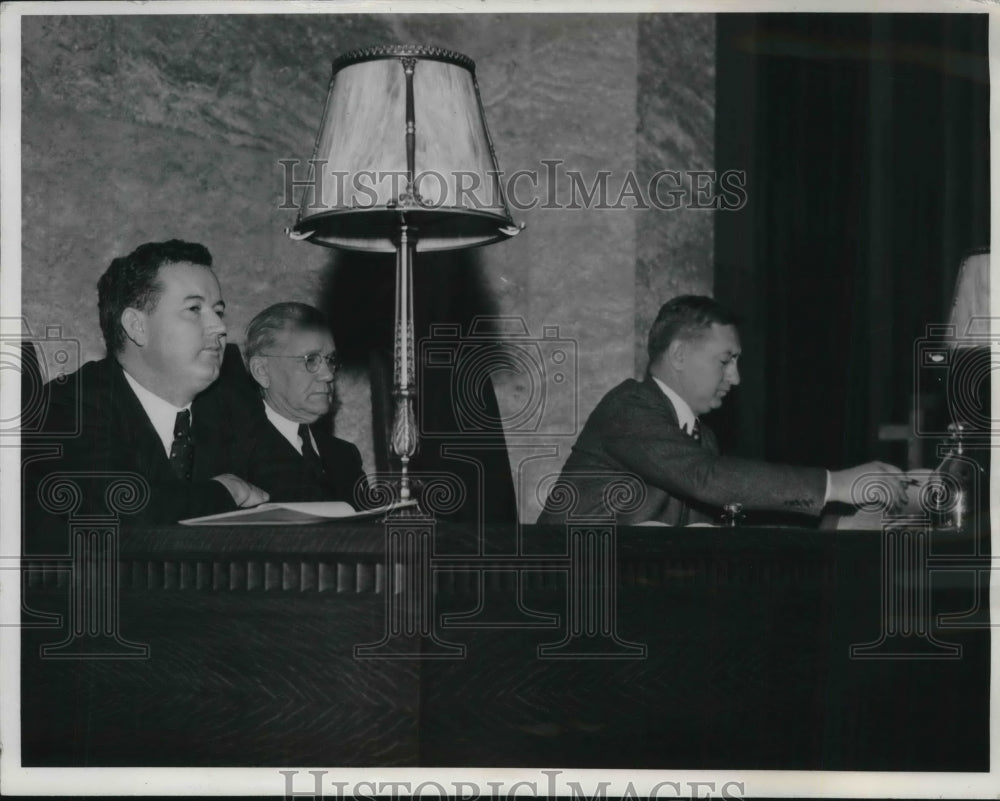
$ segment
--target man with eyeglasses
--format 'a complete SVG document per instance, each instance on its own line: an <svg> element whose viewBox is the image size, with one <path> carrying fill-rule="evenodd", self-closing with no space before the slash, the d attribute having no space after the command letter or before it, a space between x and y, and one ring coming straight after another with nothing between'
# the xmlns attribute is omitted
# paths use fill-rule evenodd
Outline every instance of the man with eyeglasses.
<svg viewBox="0 0 1000 801"><path fill-rule="evenodd" d="M314 307L299 302L283 302L268 307L253 319L246 330L245 359L249 372L259 388L264 419L252 426L249 443L248 471L252 481L269 492L272 501L304 501L333 500L344 501L357 508L364 505L365 479L360 454L356 446L333 436L328 415L332 407L337 359L333 339L325 316Z"/></svg>

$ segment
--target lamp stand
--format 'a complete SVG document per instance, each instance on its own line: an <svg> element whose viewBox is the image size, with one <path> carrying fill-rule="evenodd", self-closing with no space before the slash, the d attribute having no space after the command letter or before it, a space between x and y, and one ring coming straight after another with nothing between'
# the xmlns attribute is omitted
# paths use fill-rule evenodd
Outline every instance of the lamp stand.
<svg viewBox="0 0 1000 801"><path fill-rule="evenodd" d="M411 497L411 486L409 472L409 461L416 453L419 442L414 410L414 400L416 396L414 344L412 267L416 243L414 233L403 217L400 223L398 241L396 245L395 329L394 338L394 378L393 391L394 407L391 440L391 450L401 463L399 501L409 501Z"/></svg>
<svg viewBox="0 0 1000 801"><path fill-rule="evenodd" d="M391 439L391 449L400 462L400 502L411 501L411 487L409 473L409 462L418 449L418 434L413 406L416 393L416 374L414 340L412 266L415 259L416 231L408 224L405 211L407 207L420 207L421 199L414 182L416 133L413 82L417 58L406 56L400 59L405 78L405 147L407 171L406 190L397 202L401 207L396 256L395 330L394 345L394 415ZM420 515L419 506L415 513Z"/></svg>

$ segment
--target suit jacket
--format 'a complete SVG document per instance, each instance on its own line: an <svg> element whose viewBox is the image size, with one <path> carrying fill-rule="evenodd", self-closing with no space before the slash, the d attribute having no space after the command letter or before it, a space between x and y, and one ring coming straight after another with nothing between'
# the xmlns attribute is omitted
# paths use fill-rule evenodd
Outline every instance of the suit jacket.
<svg viewBox="0 0 1000 801"><path fill-rule="evenodd" d="M248 480L268 492L272 501L344 501L359 509L366 506L367 483L359 450L354 444L336 437L329 432L329 417L321 418L310 426L323 467L323 475L317 476L299 453L266 417L262 400L257 400L257 411L242 437L248 450L247 461Z"/></svg>
<svg viewBox="0 0 1000 801"><path fill-rule="evenodd" d="M87 363L65 379L48 383L48 407L43 430L51 436L44 441L61 445L61 456L31 461L25 468L25 510L33 526L57 526L56 535L65 550L65 522L55 522L42 510L37 497L40 482L49 474L62 470L88 474L77 481L82 491L81 506L74 514L114 514L107 506L105 493L112 480L100 474L127 472L139 475L148 485L149 499L145 507L134 513L120 513L122 522L169 523L189 517L237 509L226 487L210 478L223 473L239 473L239 466L227 445L226 413L211 392L199 395L192 404L192 434L195 443L192 480L188 482L174 478L164 446L115 358Z"/></svg>
<svg viewBox="0 0 1000 801"><path fill-rule="evenodd" d="M202 394L208 396L216 407L223 409L229 429L229 447L240 469L238 475L268 492L271 501L307 501L342 500L358 508L363 508L367 485L359 451L355 445L332 436L329 416L325 416L310 426L324 469L321 479L312 474L301 455L267 419L259 387L247 371L237 346L228 343L219 379Z"/></svg>
<svg viewBox="0 0 1000 801"><path fill-rule="evenodd" d="M559 477L576 493L576 504L567 511L554 502L560 493L551 493L538 523L562 523L570 513L576 516L603 516L612 513L604 500L609 484L624 473L637 476L645 492L645 499L636 510L618 515L618 523L631 524L653 520L676 526L702 520L717 521L720 507L728 503L742 503L746 510L788 511L819 515L824 502L826 474L822 469L795 467L720 455L714 434L702 424L701 443L680 429L673 405L649 375L642 383L630 378L608 392L590 415Z"/></svg>

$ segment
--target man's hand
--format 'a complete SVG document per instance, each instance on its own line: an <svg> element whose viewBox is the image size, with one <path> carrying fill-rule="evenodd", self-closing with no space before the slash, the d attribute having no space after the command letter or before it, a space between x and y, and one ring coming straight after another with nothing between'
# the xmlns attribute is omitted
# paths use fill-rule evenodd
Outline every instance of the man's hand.
<svg viewBox="0 0 1000 801"><path fill-rule="evenodd" d="M243 508L255 506L268 500L269 493L233 474L222 474L212 478L225 486L238 506Z"/></svg>
<svg viewBox="0 0 1000 801"><path fill-rule="evenodd" d="M840 471L830 471L830 492L829 501L844 503L854 506L881 501L887 495L891 500L885 507L891 510L903 506L907 501L906 488L911 483L899 468L883 462L875 461Z"/></svg>

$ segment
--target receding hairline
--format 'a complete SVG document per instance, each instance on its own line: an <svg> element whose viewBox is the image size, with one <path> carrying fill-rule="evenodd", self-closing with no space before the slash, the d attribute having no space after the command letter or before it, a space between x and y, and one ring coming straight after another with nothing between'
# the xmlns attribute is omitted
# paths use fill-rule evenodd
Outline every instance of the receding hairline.
<svg viewBox="0 0 1000 801"><path fill-rule="evenodd" d="M293 320L287 320L279 327L266 329L274 335L270 338L273 343L280 338L285 341L292 336L302 334L317 334L326 335L332 342L333 336L328 327L319 324L305 323Z"/></svg>
<svg viewBox="0 0 1000 801"><path fill-rule="evenodd" d="M332 333L326 316L318 309L308 304L296 302L285 302L272 305L258 313L247 326L244 347L245 358L250 359L260 354L261 348L274 346L279 337L285 338L297 333L309 333L313 332L327 334L332 339Z"/></svg>

